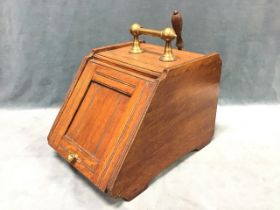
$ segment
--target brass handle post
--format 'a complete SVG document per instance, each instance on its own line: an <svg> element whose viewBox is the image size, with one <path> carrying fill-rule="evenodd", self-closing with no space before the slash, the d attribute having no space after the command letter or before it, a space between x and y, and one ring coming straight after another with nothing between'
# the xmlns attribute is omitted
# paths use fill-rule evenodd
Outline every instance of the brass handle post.
<svg viewBox="0 0 280 210"><path fill-rule="evenodd" d="M165 61L173 61L176 59L172 51L171 45L171 41L177 37L177 36L173 29L171 28L166 28L163 30L157 30L145 28L141 27L139 24L135 23L131 25L130 32L133 36L133 44L130 53L138 54L136 53L142 53L143 51L140 46L139 36L142 35L148 35L161 38L165 41L164 53L163 54L160 58L160 60Z"/></svg>

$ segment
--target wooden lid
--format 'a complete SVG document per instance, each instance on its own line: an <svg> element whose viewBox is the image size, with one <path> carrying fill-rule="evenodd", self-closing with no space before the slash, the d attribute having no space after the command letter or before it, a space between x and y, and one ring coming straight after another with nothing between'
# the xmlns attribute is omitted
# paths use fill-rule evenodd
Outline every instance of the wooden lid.
<svg viewBox="0 0 280 210"><path fill-rule="evenodd" d="M109 48L100 48L101 50L97 49L95 57L102 59L109 60L117 62L121 64L143 68L143 69L148 70L155 73L162 73L164 69L179 65L184 63L189 62L200 57L204 56L204 54L195 53L186 51L180 51L176 49L172 49L176 57L176 60L171 62L164 62L159 60L159 59L163 52L164 48L165 47L146 43L141 43L141 47L145 52L138 54L133 54L129 53L131 46L131 42L129 43L123 44L107 47Z"/></svg>

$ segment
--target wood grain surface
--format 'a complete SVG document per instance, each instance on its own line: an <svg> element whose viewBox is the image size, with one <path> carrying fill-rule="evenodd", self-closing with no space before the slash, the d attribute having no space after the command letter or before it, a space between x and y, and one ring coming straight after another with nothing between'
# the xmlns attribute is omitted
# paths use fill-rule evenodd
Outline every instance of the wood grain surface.
<svg viewBox="0 0 280 210"><path fill-rule="evenodd" d="M179 158L191 151L202 148L208 143L213 136L221 70L221 61L217 53L206 55L183 51L174 50L177 60L173 62L163 62L158 59L162 51L163 47L143 43L141 44L144 50L144 54L134 55L129 53L131 42L95 49L84 58L48 137L49 144L65 159L72 153L76 154L78 158L70 164L78 170L100 189L114 197L121 197L127 200L132 199L146 188L151 180L159 173Z"/></svg>

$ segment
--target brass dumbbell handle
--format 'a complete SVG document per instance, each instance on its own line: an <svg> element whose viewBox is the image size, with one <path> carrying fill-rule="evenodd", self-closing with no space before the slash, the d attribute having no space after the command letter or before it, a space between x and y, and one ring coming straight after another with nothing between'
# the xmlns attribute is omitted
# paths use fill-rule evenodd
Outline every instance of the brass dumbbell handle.
<svg viewBox="0 0 280 210"><path fill-rule="evenodd" d="M157 30L145 28L141 27L139 24L136 23L132 24L130 28L130 32L133 36L133 44L130 53L138 54L136 53L142 53L143 51L140 46L139 36L142 35L148 35L158 37L164 40L165 42L164 52L162 56L161 55L160 60L165 61L173 61L175 60L175 56L172 52L171 43L172 40L177 37L177 36L173 29L171 28L166 28L163 30Z"/></svg>

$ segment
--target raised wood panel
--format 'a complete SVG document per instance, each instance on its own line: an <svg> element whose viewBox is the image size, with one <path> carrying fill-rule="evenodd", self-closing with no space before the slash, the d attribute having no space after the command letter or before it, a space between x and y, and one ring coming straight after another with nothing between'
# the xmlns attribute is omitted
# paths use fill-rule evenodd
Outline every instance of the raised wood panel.
<svg viewBox="0 0 280 210"><path fill-rule="evenodd" d="M118 122L121 118L127 107L130 97L126 95L108 87L99 84L94 82L91 82L85 94L85 96L76 113L65 135L69 138L78 143L81 148L86 151L90 154L96 157L96 159L101 160L103 156L106 146L113 138L112 134L117 127Z"/></svg>

